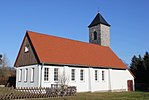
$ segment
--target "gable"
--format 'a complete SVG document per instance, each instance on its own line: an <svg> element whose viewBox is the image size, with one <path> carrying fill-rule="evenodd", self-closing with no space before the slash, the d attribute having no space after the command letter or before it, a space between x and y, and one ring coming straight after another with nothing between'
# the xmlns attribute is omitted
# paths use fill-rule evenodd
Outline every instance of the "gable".
<svg viewBox="0 0 149 100"><path fill-rule="evenodd" d="M39 61L33 46L32 45L32 44L28 35L27 33L26 36L25 36L23 41L19 52L14 66L16 67L23 66L31 65L39 63Z"/></svg>

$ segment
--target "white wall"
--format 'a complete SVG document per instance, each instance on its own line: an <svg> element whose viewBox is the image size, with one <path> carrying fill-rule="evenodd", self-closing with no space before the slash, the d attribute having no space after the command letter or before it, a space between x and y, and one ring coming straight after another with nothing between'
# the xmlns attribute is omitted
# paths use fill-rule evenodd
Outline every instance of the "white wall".
<svg viewBox="0 0 149 100"><path fill-rule="evenodd" d="M109 90L108 87L109 80L108 79L108 69L101 69L97 68L99 69L95 68L92 68L91 73L91 91L90 89L91 92L98 91L108 91ZM95 80L95 70L99 71L98 72L98 78L99 79ZM102 80L102 71L104 71L105 75L104 73L105 78L106 79Z"/></svg>
<svg viewBox="0 0 149 100"><path fill-rule="evenodd" d="M89 74L88 76L88 68L81 68L75 67L61 66L43 66L43 69L45 68L49 68L50 71L49 76L50 76L49 79L50 77L49 81L44 81L42 78L42 87L51 87L51 84L56 84L58 83L54 81L54 68L58 68L59 70L59 71L60 77L64 71L65 73L65 75L68 80L68 82L67 80L68 85L72 86L76 86L78 91L79 92L88 91L89 86L88 85L88 80L89 82L88 78ZM75 81L72 81L71 78L71 69L75 69ZM80 70L83 69L84 71L84 80L82 81L80 81ZM44 73L44 69L43 71L42 69L42 73ZM45 74L42 74L42 77L44 77L43 75Z"/></svg>
<svg viewBox="0 0 149 100"><path fill-rule="evenodd" d="M67 70L67 74L68 72L70 76L70 78L69 85L72 86L76 86L77 88L77 92L84 92L89 91L89 83L88 85L89 81L89 73L88 68L84 68L74 67L69 67L69 72ZM75 69L76 70L75 77L75 81L72 81L71 78L71 69ZM80 70L84 70L84 80L82 80L84 81L80 80Z"/></svg>
<svg viewBox="0 0 149 100"><path fill-rule="evenodd" d="M120 90L124 90L128 91L127 81L130 80L134 80L133 76L132 76L128 70L117 70L111 69L111 90L113 91L118 90L122 89ZM134 81L133 82L134 84Z"/></svg>
<svg viewBox="0 0 149 100"><path fill-rule="evenodd" d="M38 70L40 70L40 66L36 65L30 65L32 66L27 66L17 67L16 70L16 87L38 87L39 85L40 76L38 75L40 75L40 71ZM34 68L34 79L32 83L31 81L31 69ZM22 74L21 81L19 81L19 70L22 69ZM25 69L28 69L27 80L26 82L25 80Z"/></svg>
<svg viewBox="0 0 149 100"><path fill-rule="evenodd" d="M120 90L126 90L127 88L127 83L126 70L111 70L111 88L112 92L114 90L122 89Z"/></svg>
<svg viewBox="0 0 149 100"><path fill-rule="evenodd" d="M51 87L51 84L57 84L56 80L55 82L54 79L54 68L58 68L59 69L59 73L62 73L64 68L64 66L48 66L44 65L42 69L42 77L41 81L42 79L41 86L44 87ZM48 81L44 81L44 68L49 68L49 80Z"/></svg>
<svg viewBox="0 0 149 100"><path fill-rule="evenodd" d="M85 68L78 67L60 66L51 66L45 65L42 67L42 65L33 65L31 66L25 66L16 68L17 75L16 83L16 87L51 87L51 84L56 84L59 82L54 81L54 68L58 68L59 69L59 73L60 77L64 72L65 74L66 79L67 77L67 82L69 86L76 86L77 88L77 92L85 92L92 91L90 92L99 91L111 91L122 90L126 90L127 92L127 80L133 80L133 84L134 83L134 79L133 77L128 70L123 70L109 69L91 68L83 67ZM44 81L44 68L49 68L49 79L48 81ZM33 68L35 69L34 78L34 82L30 82L31 78L30 80L31 75L30 75L32 67ZM24 72L27 67L28 71L28 75L27 82L24 82ZM21 68L22 70L22 80L20 83L18 80L18 73ZM71 70L74 69L75 69L75 79L73 82L71 79ZM80 79L80 70L84 70L84 79L82 82ZM95 80L95 70L99 71L98 72L98 78L99 79ZM105 73L105 79L103 82L102 77L102 71L106 72ZM41 71L42 68L42 72Z"/></svg>

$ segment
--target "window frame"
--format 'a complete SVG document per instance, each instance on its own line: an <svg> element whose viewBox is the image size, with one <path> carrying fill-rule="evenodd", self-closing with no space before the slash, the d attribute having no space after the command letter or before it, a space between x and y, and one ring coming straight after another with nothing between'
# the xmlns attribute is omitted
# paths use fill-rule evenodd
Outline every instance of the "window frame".
<svg viewBox="0 0 149 100"><path fill-rule="evenodd" d="M35 68L31 68L31 77L30 82L33 83L34 82L34 78L35 74L34 76L35 72Z"/></svg>
<svg viewBox="0 0 149 100"><path fill-rule="evenodd" d="M54 81L57 82L58 82L59 78L58 79L59 75L59 68L54 68ZM56 71L56 72L55 73L55 71Z"/></svg>
<svg viewBox="0 0 149 100"><path fill-rule="evenodd" d="M98 70L95 70L95 81L96 81L100 80L98 78Z"/></svg>
<svg viewBox="0 0 149 100"><path fill-rule="evenodd" d="M105 81L105 71L102 70L102 81Z"/></svg>
<svg viewBox="0 0 149 100"><path fill-rule="evenodd" d="M84 81L84 70L82 68L80 71L80 81Z"/></svg>
<svg viewBox="0 0 149 100"><path fill-rule="evenodd" d="M76 70L75 69L71 69L71 81L75 81L75 74Z"/></svg>
<svg viewBox="0 0 149 100"><path fill-rule="evenodd" d="M24 72L24 82L27 82L28 76L28 69L26 68Z"/></svg>
<svg viewBox="0 0 149 100"><path fill-rule="evenodd" d="M49 81L49 68L45 67L44 70L44 81Z"/></svg>
<svg viewBox="0 0 149 100"><path fill-rule="evenodd" d="M18 82L21 82L22 80L22 69L19 69L18 74Z"/></svg>

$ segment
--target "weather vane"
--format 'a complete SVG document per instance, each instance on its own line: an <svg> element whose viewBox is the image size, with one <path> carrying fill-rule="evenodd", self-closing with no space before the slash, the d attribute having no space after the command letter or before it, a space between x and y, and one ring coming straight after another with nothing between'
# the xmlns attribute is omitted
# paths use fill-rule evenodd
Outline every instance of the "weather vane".
<svg viewBox="0 0 149 100"><path fill-rule="evenodd" d="M99 6L97 11L98 11L99 14Z"/></svg>

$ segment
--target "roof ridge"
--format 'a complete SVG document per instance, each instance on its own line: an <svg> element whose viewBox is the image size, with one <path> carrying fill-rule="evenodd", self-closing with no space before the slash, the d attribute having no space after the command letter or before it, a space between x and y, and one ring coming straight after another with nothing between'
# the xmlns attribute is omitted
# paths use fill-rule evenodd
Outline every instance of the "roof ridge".
<svg viewBox="0 0 149 100"><path fill-rule="evenodd" d="M78 42L81 43L85 43L85 44L97 46L102 47L111 48L106 46L94 44L87 42L76 40L71 39L63 37L56 36L48 34L38 32L30 31L27 30L27 33L31 33L43 35L50 37L48 36L53 37L61 39L64 39L70 41Z"/></svg>

